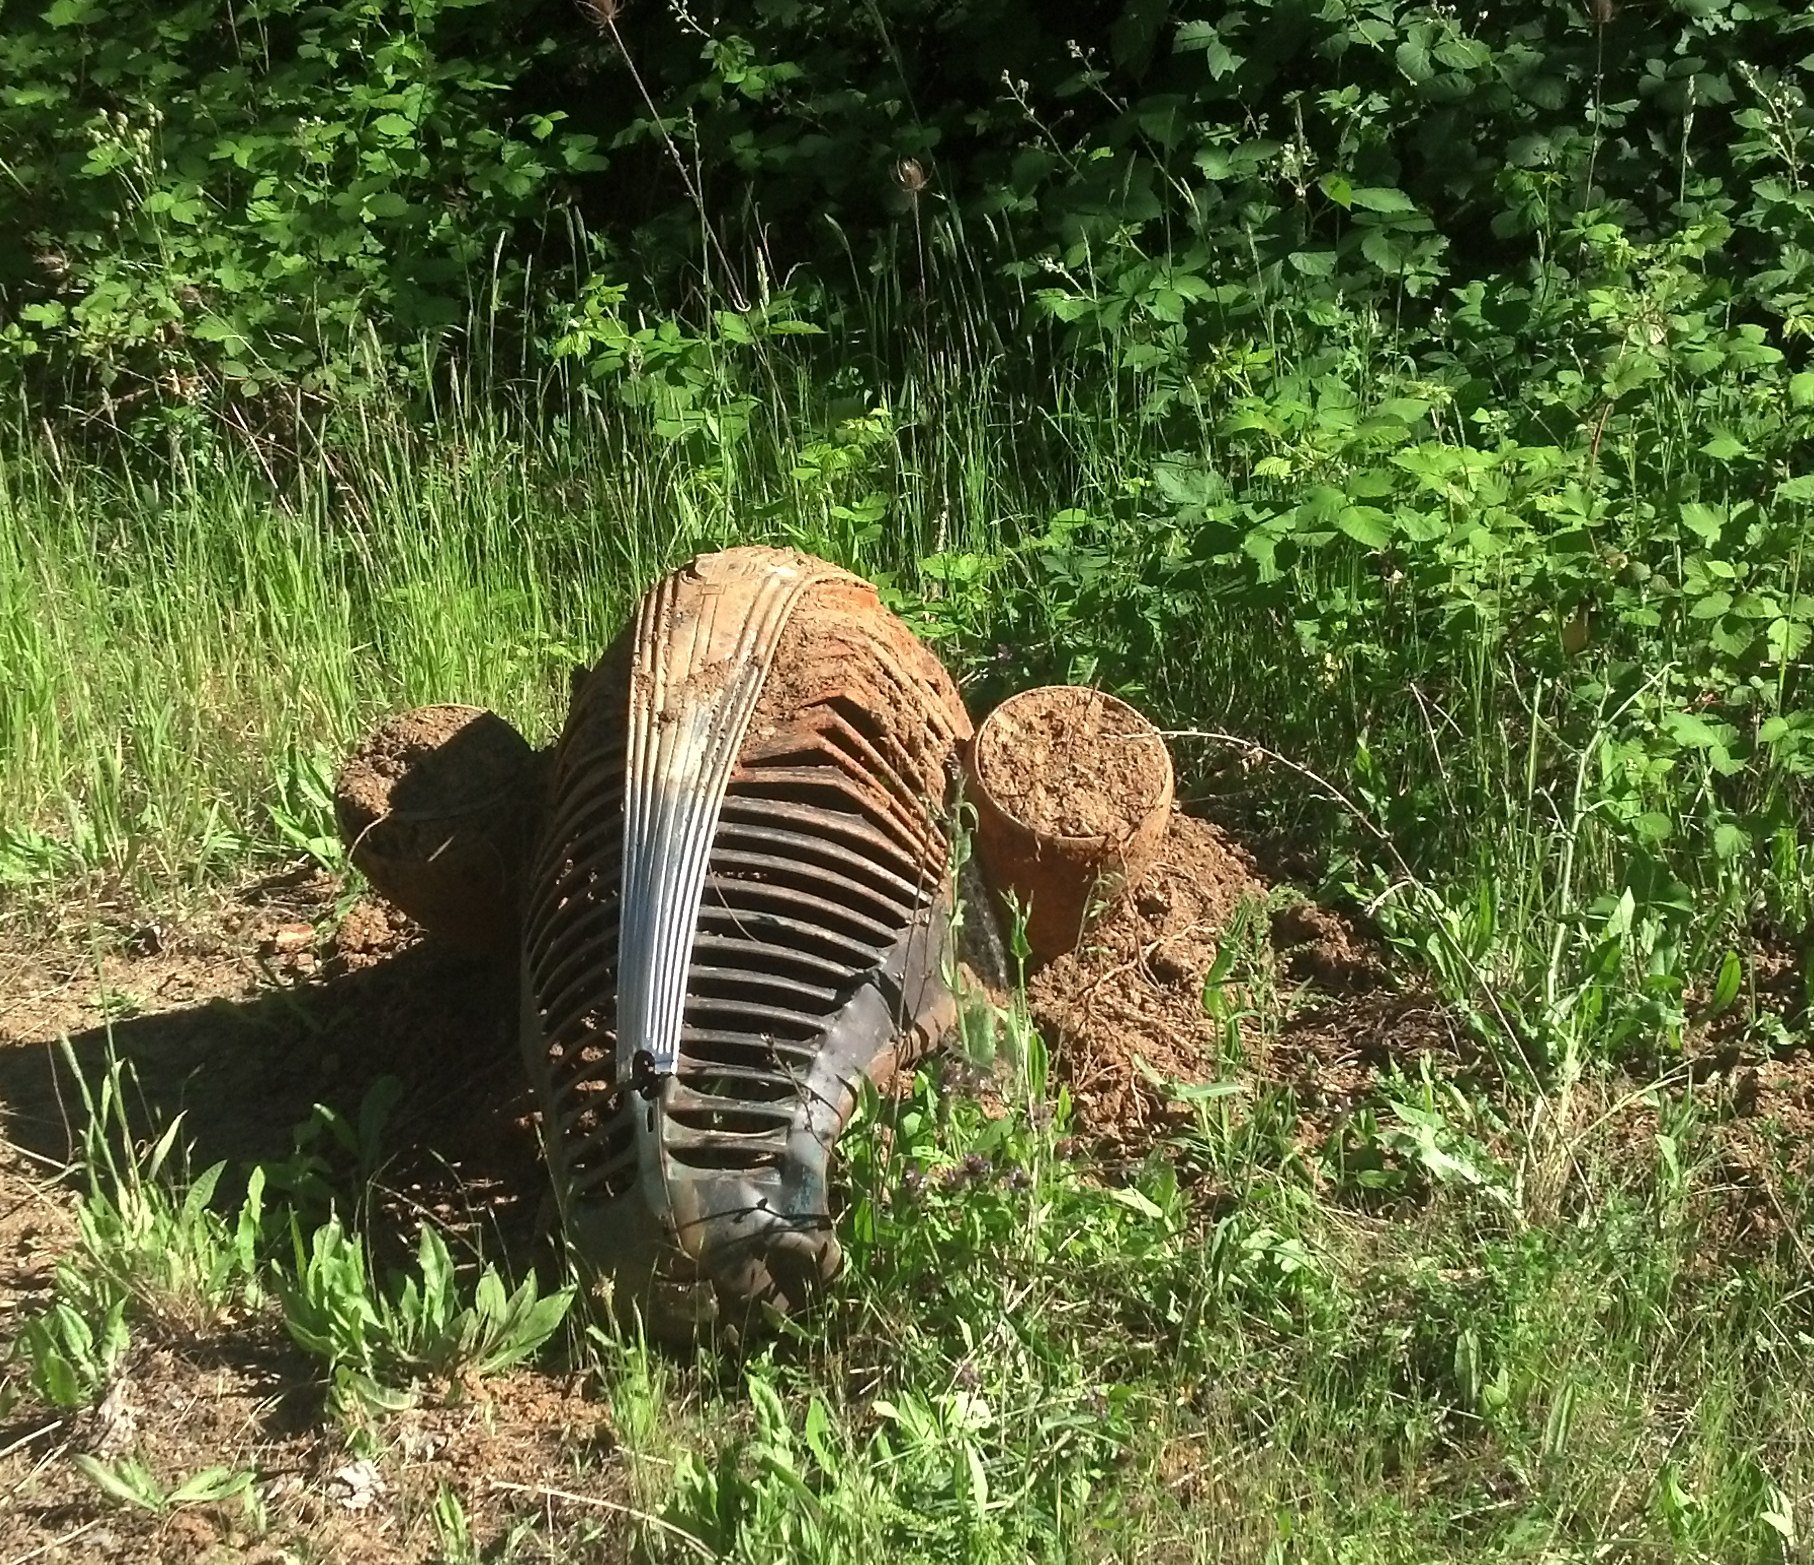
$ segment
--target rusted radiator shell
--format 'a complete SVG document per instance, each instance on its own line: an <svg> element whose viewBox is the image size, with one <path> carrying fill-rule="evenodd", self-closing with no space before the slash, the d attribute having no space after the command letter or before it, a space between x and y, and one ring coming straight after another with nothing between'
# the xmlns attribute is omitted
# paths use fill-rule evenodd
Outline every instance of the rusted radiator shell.
<svg viewBox="0 0 1814 1565"><path fill-rule="evenodd" d="M957 755L971 728L955 686L933 655L859 578L803 554L751 548L702 557L657 585L633 625L579 684L553 763L547 817L528 884L522 953L523 1053L537 1091L553 1184L571 1246L656 1333L682 1336L710 1323L737 1325L753 1307L798 1308L840 1263L828 1211L827 1164L866 1075L879 1081L915 1058L954 1024L948 819ZM689 865L706 817L702 879L683 953L676 941ZM715 783L710 764L734 727L735 751Z"/></svg>

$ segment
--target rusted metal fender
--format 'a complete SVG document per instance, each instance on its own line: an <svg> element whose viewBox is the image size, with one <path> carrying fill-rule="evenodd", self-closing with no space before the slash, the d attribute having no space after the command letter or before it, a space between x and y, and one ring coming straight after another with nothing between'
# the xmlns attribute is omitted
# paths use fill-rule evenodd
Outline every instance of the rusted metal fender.
<svg viewBox="0 0 1814 1565"><path fill-rule="evenodd" d="M701 557L663 580L644 598L632 627L581 682L553 761L547 816L529 879L522 945L522 1049L539 1098L550 1172L570 1244L658 1334L685 1335L708 1323L739 1324L755 1306L796 1309L840 1264L828 1210L828 1155L853 1112L862 1078L885 1079L953 1025L949 812L958 751L971 726L950 676L865 582L817 558L749 547Z"/></svg>

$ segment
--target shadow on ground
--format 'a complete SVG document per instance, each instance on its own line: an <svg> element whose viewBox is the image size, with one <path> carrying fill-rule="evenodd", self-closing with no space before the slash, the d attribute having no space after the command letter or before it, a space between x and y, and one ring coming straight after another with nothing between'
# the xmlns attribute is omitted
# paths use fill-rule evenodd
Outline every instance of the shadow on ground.
<svg viewBox="0 0 1814 1565"><path fill-rule="evenodd" d="M355 909L320 956L307 949L238 965L180 945L118 969L141 987L197 996L193 1002L104 1021L93 1006L13 1026L0 1055L0 1096L7 1139L45 1170L69 1162L79 1149L86 1116L78 1076L97 1087L114 1058L126 1068L125 1106L136 1136L151 1138L179 1117L192 1170L224 1161L234 1173L290 1157L317 1104L333 1109L356 1134L363 1114L389 1105L374 1133L369 1164L324 1131L312 1143L333 1167L332 1183L352 1199L367 1182L409 1231L427 1214L457 1230L489 1225L511 1251L532 1237L545 1183L515 1031L514 974L417 939L369 903ZM109 1005L106 971L90 985L99 1006ZM307 925L278 925L296 938Z"/></svg>

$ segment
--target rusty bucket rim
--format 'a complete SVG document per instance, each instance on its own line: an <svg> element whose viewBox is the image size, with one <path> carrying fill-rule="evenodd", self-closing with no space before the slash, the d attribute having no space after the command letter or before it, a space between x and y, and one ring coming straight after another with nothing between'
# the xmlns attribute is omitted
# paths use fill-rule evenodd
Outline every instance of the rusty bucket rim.
<svg viewBox="0 0 1814 1565"><path fill-rule="evenodd" d="M1157 724L1124 698L1089 684L1049 683L1014 692L995 705L975 728L970 744L969 774L982 800L1005 821L1035 841L1074 844L1107 844L1112 847L1130 842L1162 807L1168 814L1175 800L1176 778L1172 755ZM1070 833L1042 828L1029 822L1004 803L989 786L984 773L984 741L999 714L1017 702L1049 693L1083 691L1129 715L1143 732L1139 736L1153 740L1161 758L1156 787L1150 797L1138 802L1137 817L1118 833Z"/></svg>

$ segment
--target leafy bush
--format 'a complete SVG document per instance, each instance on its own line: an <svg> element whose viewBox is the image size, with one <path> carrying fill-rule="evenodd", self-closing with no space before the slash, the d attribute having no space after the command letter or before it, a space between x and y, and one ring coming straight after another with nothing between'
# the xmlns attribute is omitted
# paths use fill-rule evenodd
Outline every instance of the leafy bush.
<svg viewBox="0 0 1814 1565"><path fill-rule="evenodd" d="M180 402L200 396L196 373L206 369L247 393L280 387L330 394L347 390L362 339L376 321L388 346L408 345L458 322L491 277L498 241L540 219L563 179L600 165L593 138L572 132L560 112L517 113L509 90L556 41L505 22L501 6L464 0L323 4L292 0L247 0L223 26L218 7L194 3L150 10L111 0L58 0L28 19L14 7L0 36L0 143L7 145L7 227L26 239L0 259L0 288L20 301L4 338L14 357L53 351L91 369L100 389L123 403L155 391Z"/></svg>
<svg viewBox="0 0 1814 1565"><path fill-rule="evenodd" d="M897 322L921 338L1019 348L1031 313L1053 324L1049 346L1096 352L1141 384L1147 415L1188 407L1210 344L1266 329L1276 308L1326 328L1355 306L1426 320L1450 292L1489 276L1524 279L1544 304L1614 235L1644 247L1717 223L1696 267L1750 316L1802 334L1814 318L1814 255L1802 174L1814 129L1794 59L1812 20L1782 0L1682 5L1659 17L1556 0L1467 16L1416 0L1237 0L1212 8L1131 0L1031 7L1022 0L895 0L858 10L789 0L733 0L706 16L653 6L507 9L495 0L354 4L246 0L223 29L206 6L153 15L112 0L58 0L0 37L0 137L8 144L7 216L28 241L2 261L10 360L92 371L109 411L148 395L194 401L217 375L241 389L344 393L407 358L419 378L477 305L490 339L576 342L550 322L583 295L625 341L662 330L631 301L680 308L705 277L713 301L763 307L782 277L816 325L854 328L859 349L898 362Z"/></svg>

